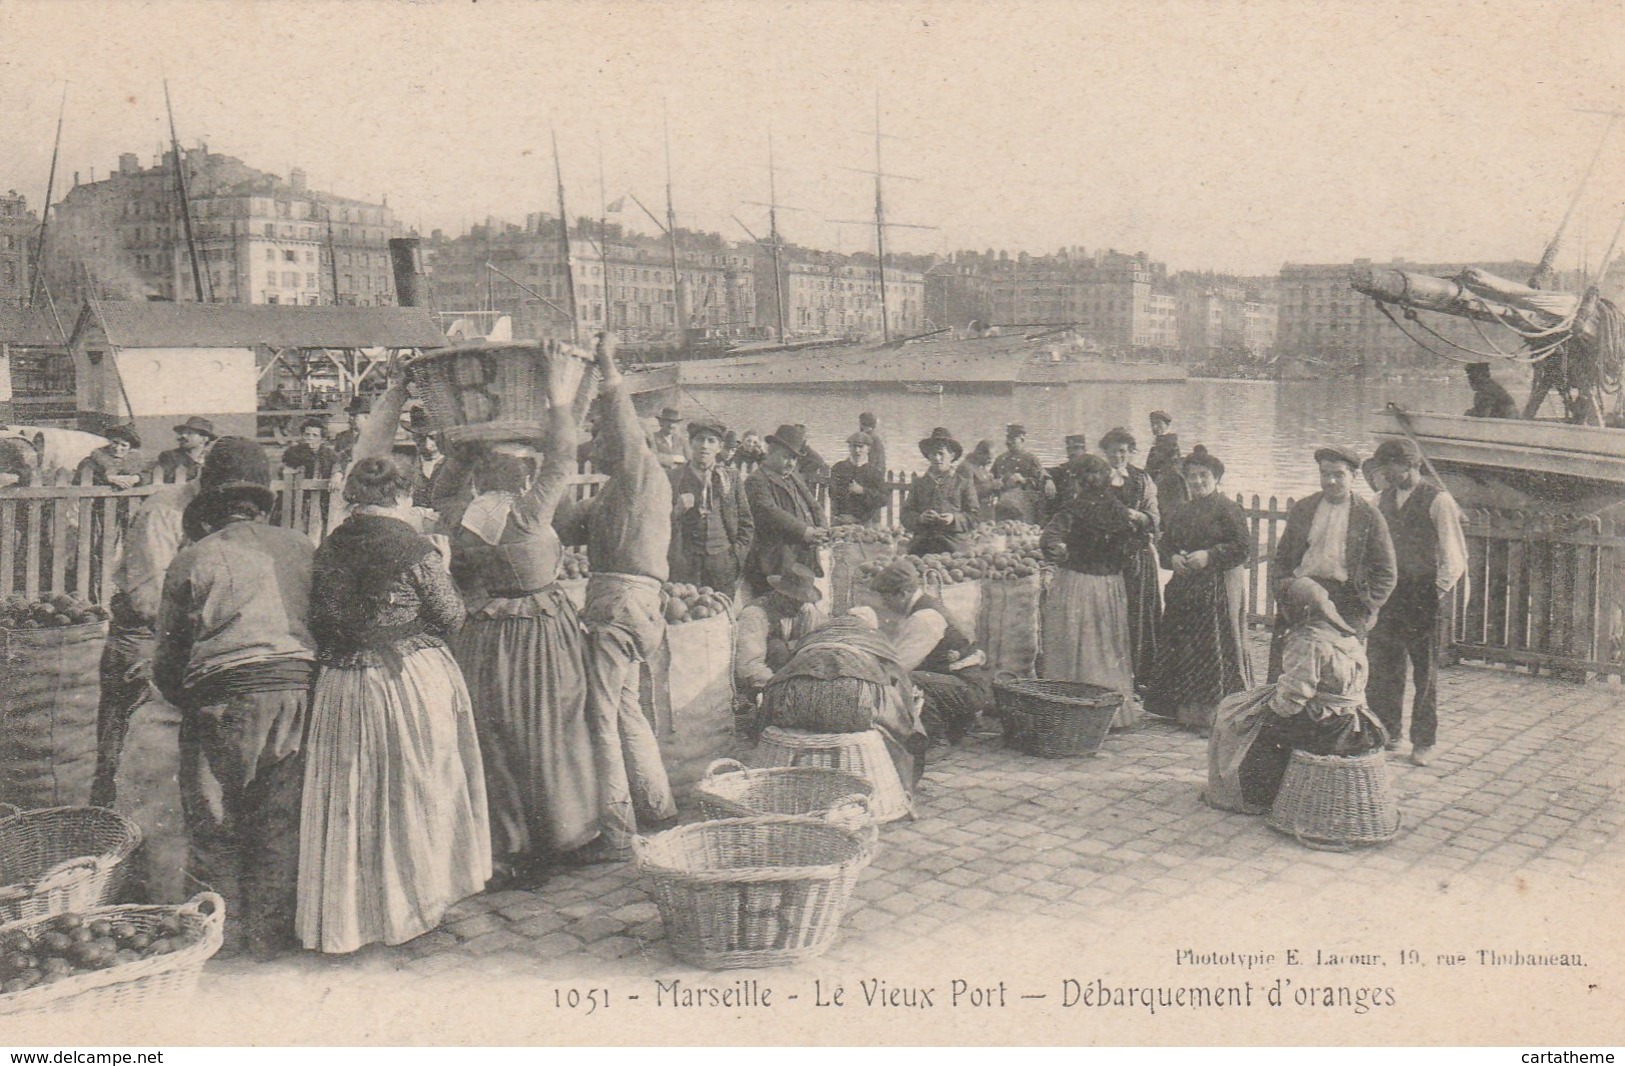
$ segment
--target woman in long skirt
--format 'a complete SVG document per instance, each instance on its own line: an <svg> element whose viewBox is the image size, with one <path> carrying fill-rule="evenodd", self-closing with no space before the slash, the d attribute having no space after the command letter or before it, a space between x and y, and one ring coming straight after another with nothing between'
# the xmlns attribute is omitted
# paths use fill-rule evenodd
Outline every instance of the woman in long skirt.
<svg viewBox="0 0 1625 1066"><path fill-rule="evenodd" d="M435 546L398 517L410 504L411 478L391 459L373 457L356 463L344 488L352 513L317 550L314 562L311 624L321 669L312 696L301 831L297 932L305 947L332 953L351 952L369 943L401 944L436 927L451 904L481 890L492 873L483 770L468 692L444 637L463 622L463 605Z"/></svg>
<svg viewBox="0 0 1625 1066"><path fill-rule="evenodd" d="M1111 466L1111 486L1118 499L1126 507L1139 535L1134 553L1124 571L1135 687L1137 692L1143 692L1151 677L1156 655L1156 632L1161 612L1160 577L1156 544L1160 521L1157 486L1146 471L1130 464L1129 459L1138 447L1132 432L1119 426L1108 431L1099 442L1104 457Z"/></svg>
<svg viewBox="0 0 1625 1066"><path fill-rule="evenodd" d="M1333 604L1328 592L1312 578L1296 578L1289 586L1282 605L1292 627L1285 640L1282 674L1277 682L1227 700L1221 708L1209 744L1209 783L1203 797L1214 807L1254 814L1266 812L1275 800L1294 750L1320 755L1354 756L1382 748L1387 737L1383 726L1366 704L1365 692L1368 670L1365 648Z"/></svg>
<svg viewBox="0 0 1625 1066"><path fill-rule="evenodd" d="M1138 723L1142 715L1134 690L1127 593L1122 575L1139 537L1127 510L1111 491L1109 465L1095 456L1084 456L1078 472L1078 489L1064 509L1046 526L1040 547L1058 565L1042 609L1043 677L1093 684L1121 692L1125 699L1111 726L1124 729Z"/></svg>
<svg viewBox="0 0 1625 1066"><path fill-rule="evenodd" d="M453 572L464 589L477 585L489 599L472 611L454 646L472 697L484 761L497 877L534 883L552 860L591 841L597 833L597 779L586 715L587 690L581 626L574 606L559 584L562 546L552 527L553 514L568 485L575 459L574 420L568 400L551 406L549 434L541 467L532 480L528 461L514 454L489 453L475 465L476 496L465 512L453 543Z"/></svg>
<svg viewBox="0 0 1625 1066"><path fill-rule="evenodd" d="M1216 490L1224 472L1223 463L1199 445L1182 461L1192 498L1167 514L1159 546L1163 566L1174 571L1166 587L1155 665L1147 695L1147 711L1175 719L1187 729L1205 734L1211 729L1215 711L1224 697L1250 687L1252 677L1245 636L1245 565L1251 553L1251 534L1239 506Z"/></svg>

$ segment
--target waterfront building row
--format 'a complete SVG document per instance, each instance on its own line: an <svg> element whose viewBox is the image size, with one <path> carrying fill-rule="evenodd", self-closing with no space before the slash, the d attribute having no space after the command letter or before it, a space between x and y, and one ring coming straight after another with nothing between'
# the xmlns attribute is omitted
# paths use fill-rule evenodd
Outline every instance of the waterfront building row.
<svg viewBox="0 0 1625 1066"><path fill-rule="evenodd" d="M76 172L73 187L56 206L44 260L46 275L58 299L92 294L102 298L195 301L201 287L203 303L387 306L396 303L387 241L402 232L387 204L376 204L310 189L305 172L294 168L286 179L201 147L180 150L198 259L196 276L187 242L174 151L165 152L146 168L134 152L121 155L117 169L102 179L81 183Z"/></svg>

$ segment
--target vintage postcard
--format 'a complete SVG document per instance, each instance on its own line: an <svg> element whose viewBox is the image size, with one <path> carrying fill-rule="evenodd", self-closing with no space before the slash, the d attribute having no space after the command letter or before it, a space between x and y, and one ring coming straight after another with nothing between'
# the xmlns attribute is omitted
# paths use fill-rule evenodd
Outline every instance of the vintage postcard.
<svg viewBox="0 0 1625 1066"><path fill-rule="evenodd" d="M1188 2L268 2L0 0L0 640L0 1044L26 1047L242 1045L1504 1045L1558 1051L1617 1043L1625 988L1620 781L1625 672L1624 22L1608 3Z"/></svg>

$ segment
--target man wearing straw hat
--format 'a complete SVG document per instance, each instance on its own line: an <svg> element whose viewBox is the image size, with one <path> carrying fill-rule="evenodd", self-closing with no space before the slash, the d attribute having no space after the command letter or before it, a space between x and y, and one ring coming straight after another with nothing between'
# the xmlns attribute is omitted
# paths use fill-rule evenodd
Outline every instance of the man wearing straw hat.
<svg viewBox="0 0 1625 1066"><path fill-rule="evenodd" d="M599 779L601 838L580 856L581 861L617 861L627 858L640 818L657 824L675 818L677 809L655 735L639 704L639 664L649 659L663 642L666 623L660 600L661 586L668 579L673 490L667 472L647 442L627 385L615 362L613 334L599 333L596 356L601 375L603 418L595 440L594 463L609 475L587 514L588 550L591 572L581 618L588 631L585 654L588 688L587 709Z"/></svg>

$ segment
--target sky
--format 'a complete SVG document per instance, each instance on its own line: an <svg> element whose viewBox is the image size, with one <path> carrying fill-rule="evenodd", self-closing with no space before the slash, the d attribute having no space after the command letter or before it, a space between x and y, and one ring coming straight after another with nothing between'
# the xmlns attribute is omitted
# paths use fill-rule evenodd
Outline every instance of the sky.
<svg viewBox="0 0 1625 1066"><path fill-rule="evenodd" d="M313 187L388 202L405 226L458 232L472 222L557 210L551 143L556 133L570 213L590 215L629 192L663 217L666 175L662 114L668 115L672 188L680 226L765 237L772 137L784 238L819 248L873 250L874 228L831 221L872 219L878 102L888 218L926 228L889 230L888 248L916 252L999 249L1045 253L1067 245L1146 252L1174 268L1273 274L1287 261L1535 259L1565 212L1608 119L1573 110L1625 108L1625 20L1616 5L1582 2L1289 3L1284 1L914 2L416 2L0 1L0 185L43 201L59 101L68 88L57 190L107 174L124 150L149 163L167 137L162 80L169 79L179 137L279 174L303 166ZM1625 121L1606 144L1570 231L1566 262L1599 259L1625 206ZM632 201L613 220L653 233Z"/></svg>

